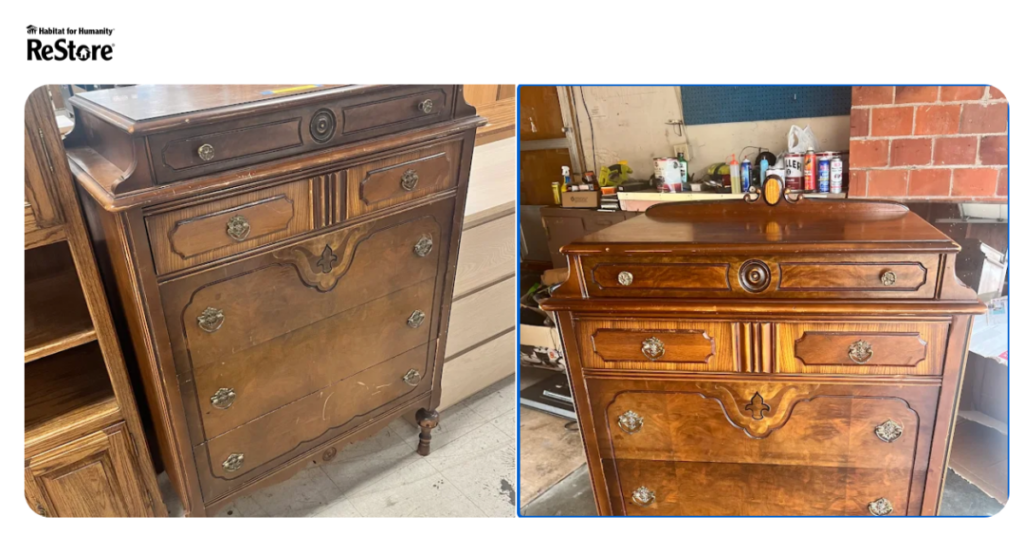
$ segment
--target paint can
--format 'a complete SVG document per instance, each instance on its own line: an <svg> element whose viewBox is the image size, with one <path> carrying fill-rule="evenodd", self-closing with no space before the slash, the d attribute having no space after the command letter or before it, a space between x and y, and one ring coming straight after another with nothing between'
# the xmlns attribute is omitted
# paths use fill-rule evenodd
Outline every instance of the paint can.
<svg viewBox="0 0 1024 538"><path fill-rule="evenodd" d="M660 180L666 190L670 192L682 192L682 178L679 160L672 158L654 158L655 170L655 177Z"/></svg>
<svg viewBox="0 0 1024 538"><path fill-rule="evenodd" d="M785 169L785 188L793 190L801 190L803 187L803 173L804 167L803 158L803 154L797 153L786 153L783 158Z"/></svg>

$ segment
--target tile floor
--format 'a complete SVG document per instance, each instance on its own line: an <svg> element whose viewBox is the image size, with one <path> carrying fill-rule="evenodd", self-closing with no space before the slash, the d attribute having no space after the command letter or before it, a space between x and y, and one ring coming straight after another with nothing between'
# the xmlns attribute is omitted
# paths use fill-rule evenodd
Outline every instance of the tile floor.
<svg viewBox="0 0 1024 538"><path fill-rule="evenodd" d="M510 517L515 516L516 482L516 386L514 376L499 382L441 413L439 426L434 430L430 456L422 457L415 454L419 430L410 419L397 419L373 438L352 445L339 452L334 462L306 468L289 480L237 499L217 515L223 517ZM170 512L181 514L180 503L174 504L166 495Z"/></svg>

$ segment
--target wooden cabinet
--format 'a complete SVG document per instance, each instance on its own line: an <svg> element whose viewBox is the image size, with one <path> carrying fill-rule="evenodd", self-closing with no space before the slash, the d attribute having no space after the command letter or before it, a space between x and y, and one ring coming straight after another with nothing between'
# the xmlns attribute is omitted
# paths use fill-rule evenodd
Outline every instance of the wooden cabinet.
<svg viewBox="0 0 1024 538"><path fill-rule="evenodd" d="M558 207L542 207L540 211L542 223L547 237L548 245L553 267L558 268L567 266L566 256L560 252L561 247L587 235L624 221L637 215L637 213L617 211L611 212L583 209L570 209Z"/></svg>
<svg viewBox="0 0 1024 538"><path fill-rule="evenodd" d="M570 277L543 306L556 313L600 514L605 515L936 515L948 459L955 405L973 315L985 311L973 292L954 278L957 244L904 207L893 203L769 200L751 196L749 200L658 205L639 216L575 240L563 249L569 259Z"/></svg>
<svg viewBox="0 0 1024 538"><path fill-rule="evenodd" d="M92 128L70 138L68 153L81 188L90 194L85 203L97 249L101 251L114 301L127 322L125 338L139 366L165 467L188 515L213 515L233 499L298 472L309 462L331 461L343 446L371 435L402 414L416 411L421 429L419 452L426 456L440 401L443 363L476 130L483 122L464 101L461 86L136 87L85 93L69 100L81 122Z"/></svg>

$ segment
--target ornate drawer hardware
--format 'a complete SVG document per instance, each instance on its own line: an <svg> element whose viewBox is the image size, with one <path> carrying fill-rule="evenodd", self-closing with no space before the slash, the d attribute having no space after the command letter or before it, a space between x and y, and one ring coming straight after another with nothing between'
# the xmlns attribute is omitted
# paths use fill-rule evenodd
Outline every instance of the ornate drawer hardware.
<svg viewBox="0 0 1024 538"><path fill-rule="evenodd" d="M413 249L416 256L421 257L425 257L431 252L433 245L432 239L428 236L424 236L415 244Z"/></svg>
<svg viewBox="0 0 1024 538"><path fill-rule="evenodd" d="M216 392L210 399L211 403L215 408L224 410L230 408L236 396L234 389L230 388L219 388Z"/></svg>
<svg viewBox="0 0 1024 538"><path fill-rule="evenodd" d="M885 286L892 286L897 282L897 277L895 273L891 271L886 271L880 275L880 279L881 283Z"/></svg>
<svg viewBox="0 0 1024 538"><path fill-rule="evenodd" d="M421 379L421 375L419 371L415 369L411 369L403 376L402 380L407 384L411 386L417 386Z"/></svg>
<svg viewBox="0 0 1024 538"><path fill-rule="evenodd" d="M236 241L242 241L247 238L251 230L248 220L243 215L235 215L228 219L226 229L227 235Z"/></svg>
<svg viewBox="0 0 1024 538"><path fill-rule="evenodd" d="M628 286L632 284L633 280L633 274L627 271L623 271L618 274L617 279L620 284L624 286Z"/></svg>
<svg viewBox="0 0 1024 538"><path fill-rule="evenodd" d="M754 420L762 420L765 413L771 410L771 406L765 403L763 398L757 391L750 401L744 408L745 410L750 411L751 415Z"/></svg>
<svg viewBox="0 0 1024 538"><path fill-rule="evenodd" d="M618 417L618 427L630 435L637 433L643 426L643 418L632 410L627 410L626 412Z"/></svg>
<svg viewBox="0 0 1024 538"><path fill-rule="evenodd" d="M419 178L417 172L411 169L405 172L401 177L401 187L406 191L413 191L417 187Z"/></svg>
<svg viewBox="0 0 1024 538"><path fill-rule="evenodd" d="M324 109L319 109L312 117L310 123L310 134L315 141L320 142L325 142L331 139L335 130L335 119L334 115L330 110Z"/></svg>
<svg viewBox="0 0 1024 538"><path fill-rule="evenodd" d="M228 457L222 464L222 468L227 472L232 473L241 469L244 464L244 454L240 453L231 453Z"/></svg>
<svg viewBox="0 0 1024 538"><path fill-rule="evenodd" d="M903 434L903 427L899 424L890 419L876 426L875 431L876 436L881 440L887 443L891 443L898 439Z"/></svg>
<svg viewBox="0 0 1024 538"><path fill-rule="evenodd" d="M333 253L333 249L329 245L325 245L320 258L316 263L316 266L318 266L324 274L330 273L333 269L334 263L338 261L339 258Z"/></svg>
<svg viewBox="0 0 1024 538"><path fill-rule="evenodd" d="M433 109L433 103L431 99L426 99L418 104L418 108L425 114L430 114Z"/></svg>
<svg viewBox="0 0 1024 538"><path fill-rule="evenodd" d="M869 361L873 357L873 352L871 344L863 340L857 340L848 348L848 357L854 362L858 364L863 364Z"/></svg>
<svg viewBox="0 0 1024 538"><path fill-rule="evenodd" d="M771 280L771 275L770 270L767 264L760 260L748 260L742 264L739 270L739 278L741 286L747 291L753 293L758 293L767 289Z"/></svg>
<svg viewBox="0 0 1024 538"><path fill-rule="evenodd" d="M662 341L655 337L649 337L642 342L642 352L649 360L653 361L663 356L665 352L665 347Z"/></svg>
<svg viewBox="0 0 1024 538"><path fill-rule="evenodd" d="M632 499L635 504L642 507L650 506L656 499L655 492L643 486L641 486L635 490L632 495Z"/></svg>
<svg viewBox="0 0 1024 538"><path fill-rule="evenodd" d="M407 325L411 328L415 329L421 326L424 321L426 316L424 312L420 310L414 310L410 316L407 321Z"/></svg>
<svg viewBox="0 0 1024 538"><path fill-rule="evenodd" d="M216 332L223 325L225 318L223 311L219 309L211 307L207 307L197 318L198 326L204 331L210 333Z"/></svg>
<svg viewBox="0 0 1024 538"><path fill-rule="evenodd" d="M205 161L209 161L213 159L215 155L214 147L208 143L204 143L198 148L197 153L201 160Z"/></svg>
<svg viewBox="0 0 1024 538"><path fill-rule="evenodd" d="M872 502L867 505L868 511L875 516L885 516L891 514L894 510L893 506L889 500L883 497Z"/></svg>
<svg viewBox="0 0 1024 538"><path fill-rule="evenodd" d="M321 458L323 462L328 462L333 460L337 454L337 447L330 447L324 451Z"/></svg>

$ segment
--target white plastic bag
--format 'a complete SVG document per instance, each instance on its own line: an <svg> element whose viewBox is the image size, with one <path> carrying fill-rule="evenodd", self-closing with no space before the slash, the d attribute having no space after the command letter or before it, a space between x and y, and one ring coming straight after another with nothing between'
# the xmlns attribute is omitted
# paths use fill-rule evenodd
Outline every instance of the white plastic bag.
<svg viewBox="0 0 1024 538"><path fill-rule="evenodd" d="M809 125L802 129L796 125L792 125L788 135L788 142L789 152L794 153L805 153L810 149L820 150L821 148Z"/></svg>

